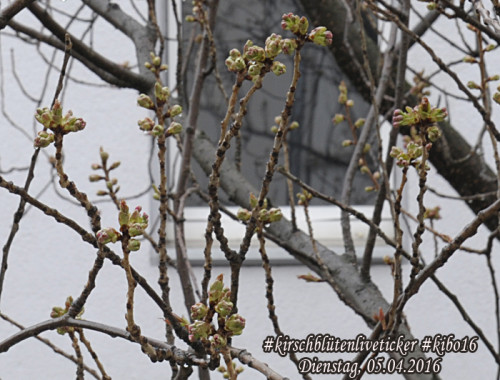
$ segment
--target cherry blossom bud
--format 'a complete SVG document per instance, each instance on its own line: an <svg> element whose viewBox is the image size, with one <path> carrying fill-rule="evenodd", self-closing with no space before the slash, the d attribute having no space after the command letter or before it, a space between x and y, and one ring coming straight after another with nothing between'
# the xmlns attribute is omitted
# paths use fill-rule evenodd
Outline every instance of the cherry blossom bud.
<svg viewBox="0 0 500 380"><path fill-rule="evenodd" d="M249 201L251 208L255 208L256 207L258 203L258 199L256 197L253 193L250 193L249 197Z"/></svg>
<svg viewBox="0 0 500 380"><path fill-rule="evenodd" d="M175 105L171 107L169 111L170 115L170 117L174 117L177 116L182 113L182 106L178 105Z"/></svg>
<svg viewBox="0 0 500 380"><path fill-rule="evenodd" d="M215 307L215 311L222 317L226 317L229 315L233 308L233 303L228 300L220 300Z"/></svg>
<svg viewBox="0 0 500 380"><path fill-rule="evenodd" d="M151 132L151 134L157 137L161 136L164 132L164 129L162 125L156 124L153 128Z"/></svg>
<svg viewBox="0 0 500 380"><path fill-rule="evenodd" d="M138 121L138 124L141 130L146 131L151 131L153 128L155 124L155 123L151 118L147 117L143 119Z"/></svg>
<svg viewBox="0 0 500 380"><path fill-rule="evenodd" d="M283 53L289 55L293 54L293 53L297 47L297 43L295 39L290 39L286 38L288 39L282 39L281 42L281 48Z"/></svg>
<svg viewBox="0 0 500 380"><path fill-rule="evenodd" d="M34 141L34 147L39 148L44 148L51 144L54 140L54 134L43 131L40 131Z"/></svg>
<svg viewBox="0 0 500 380"><path fill-rule="evenodd" d="M166 132L167 136L174 135L178 134L182 132L182 126L180 123L176 122L172 122Z"/></svg>
<svg viewBox="0 0 500 380"><path fill-rule="evenodd" d="M248 74L253 77L256 77L260 75L261 69L262 68L262 64L253 64L249 66L248 70Z"/></svg>
<svg viewBox="0 0 500 380"><path fill-rule="evenodd" d="M243 317L238 314L232 314L227 320L225 326L225 330L229 332L233 335L241 335L242 332L245 326L246 321Z"/></svg>
<svg viewBox="0 0 500 380"><path fill-rule="evenodd" d="M468 63L477 63L477 60L473 57L469 55L467 55L463 58L463 62Z"/></svg>
<svg viewBox="0 0 500 380"><path fill-rule="evenodd" d="M130 215L129 212L129 208L125 200L122 200L120 203L120 209L118 217L119 222L120 226L123 226L128 224Z"/></svg>
<svg viewBox="0 0 500 380"><path fill-rule="evenodd" d="M500 104L500 92L496 92L493 96L493 100L497 103Z"/></svg>
<svg viewBox="0 0 500 380"><path fill-rule="evenodd" d="M108 153L104 151L102 147L100 147L100 157L103 163L105 163L109 157L109 154Z"/></svg>
<svg viewBox="0 0 500 380"><path fill-rule="evenodd" d="M481 89L481 88L478 84L473 81L468 81L467 83L467 87L471 89Z"/></svg>
<svg viewBox="0 0 500 380"><path fill-rule="evenodd" d="M360 118L354 123L356 124L354 124L356 128L360 128L365 124L365 120L364 118Z"/></svg>
<svg viewBox="0 0 500 380"><path fill-rule="evenodd" d="M370 168L369 170L368 166L364 165L360 167L360 172L363 174L368 174L370 172Z"/></svg>
<svg viewBox="0 0 500 380"><path fill-rule="evenodd" d="M262 62L264 61L266 57L266 53L264 48L263 48L259 46L253 45L248 47L247 46L244 56L246 59L251 60L257 62Z"/></svg>
<svg viewBox="0 0 500 380"><path fill-rule="evenodd" d="M221 335L219 334L215 334L212 338L212 343L214 348L219 350L224 347L226 347L227 343L226 339Z"/></svg>
<svg viewBox="0 0 500 380"><path fill-rule="evenodd" d="M128 243L127 248L130 251L138 251L140 248L141 244L139 240L134 239L130 239Z"/></svg>
<svg viewBox="0 0 500 380"><path fill-rule="evenodd" d="M109 170L113 170L119 167L121 163L120 161L116 161L118 162L114 162L109 168Z"/></svg>
<svg viewBox="0 0 500 380"><path fill-rule="evenodd" d="M270 58L274 58L281 53L281 42L282 36L274 33L266 39L265 46L265 52L267 57Z"/></svg>
<svg viewBox="0 0 500 380"><path fill-rule="evenodd" d="M201 321L195 321L195 322L191 324L188 326L189 340L192 342L202 339L207 339L211 330L211 327L209 323Z"/></svg>
<svg viewBox="0 0 500 380"><path fill-rule="evenodd" d="M269 222L276 222L281 220L283 216L281 210L278 208L271 208L269 211Z"/></svg>
<svg viewBox="0 0 500 380"><path fill-rule="evenodd" d="M89 177L89 181L92 182L96 182L101 180L105 178L99 175L93 174L95 175L90 175Z"/></svg>
<svg viewBox="0 0 500 380"><path fill-rule="evenodd" d="M240 208L237 213L237 218L240 220L244 222L247 221L251 218L252 213L248 210L243 208Z"/></svg>
<svg viewBox="0 0 500 380"><path fill-rule="evenodd" d="M209 299L211 303L216 303L220 301L223 295L224 284L223 283L223 276L221 273L212 284L210 287L209 292Z"/></svg>
<svg viewBox="0 0 500 380"><path fill-rule="evenodd" d="M193 320L203 320L207 314L208 312L208 308L205 304L201 303L197 303L191 306L191 316Z"/></svg>
<svg viewBox="0 0 500 380"><path fill-rule="evenodd" d="M441 137L442 133L439 127L435 126L431 126L427 131L427 135L430 141L433 142L434 142Z"/></svg>
<svg viewBox="0 0 500 380"><path fill-rule="evenodd" d="M345 116L342 114L335 114L335 115L332 120L332 121L334 124L338 124L344 121L345 120Z"/></svg>
<svg viewBox="0 0 500 380"><path fill-rule="evenodd" d="M121 237L120 233L113 228L108 227L110 228L105 228L98 231L96 235L98 242L102 244L114 243Z"/></svg>
<svg viewBox="0 0 500 380"><path fill-rule="evenodd" d="M63 308L56 306L54 307L53 307L51 312L50 315L51 318L56 318L60 317L65 314L66 314L66 312Z"/></svg>
<svg viewBox="0 0 500 380"><path fill-rule="evenodd" d="M278 61L274 61L271 68L272 72L276 75L279 76L285 73L286 73L286 65Z"/></svg>
<svg viewBox="0 0 500 380"><path fill-rule="evenodd" d="M145 94L140 94L137 100L137 104L142 107L144 108L153 110L155 107L154 103L153 102L149 96Z"/></svg>
<svg viewBox="0 0 500 380"><path fill-rule="evenodd" d="M333 35L331 31L327 30L327 28L323 26L321 26L312 30L309 34L309 39L314 43L320 46L326 46L331 44L333 40Z"/></svg>
<svg viewBox="0 0 500 380"><path fill-rule="evenodd" d="M299 32L301 35L305 35L307 33L307 29L309 29L309 21L303 16L302 16L299 21Z"/></svg>

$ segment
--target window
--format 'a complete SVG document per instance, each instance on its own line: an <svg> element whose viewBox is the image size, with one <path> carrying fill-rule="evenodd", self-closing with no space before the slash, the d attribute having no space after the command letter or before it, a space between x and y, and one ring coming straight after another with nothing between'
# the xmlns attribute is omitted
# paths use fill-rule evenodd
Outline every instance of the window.
<svg viewBox="0 0 500 380"><path fill-rule="evenodd" d="M310 185L323 193L340 197L345 173L350 160L353 148L341 146L344 140L353 138L352 133L346 122L336 125L331 122L335 114L345 112L344 106L338 103L339 85L343 78L332 55L327 49L310 44L302 50L301 77L291 118L301 126L288 135L290 154L290 171ZM280 77L270 74L266 76L263 87L250 101L241 131L241 152L237 142L233 142L228 158L241 157L241 170L254 186L259 189L274 138L271 127L284 106L286 93L291 79L292 61L281 54L279 59L287 65L288 72ZM290 11L302 14L296 1L290 0L249 2L220 2L214 34L217 48L217 60L221 79L226 92L230 90L234 80L234 73L229 72L222 64L232 47L241 50L248 39L262 45L268 35L274 32L279 33L279 15ZM215 141L219 138L221 121L226 111L226 104L214 75L209 75L205 81L198 127ZM314 199L311 207L316 239L342 253L343 247L340 220L340 210ZM192 196L185 216L190 227L185 229L189 247L202 247L204 243L204 230L208 213L205 203ZM360 173L355 176L351 204L361 205L364 212L370 217L375 193L367 193L364 187L372 185L371 180ZM285 178L277 173L270 188L269 199L282 208L285 216L290 217L288 195ZM172 9L165 9L169 39L169 67L175 68L177 51ZM353 122L367 114L369 105L352 91L348 94L355 102L351 115ZM224 228L231 242L238 243L242 237L243 226L226 218ZM353 237L360 246L364 244L368 229L362 222L353 220ZM184 91L189 92L193 78L191 74L194 70L194 52L186 78ZM202 188L206 188L206 176L194 162L193 169ZM171 167L170 178L174 178L179 158L174 152L170 157ZM191 11L191 4L178 2L178 7L183 10L183 20ZM190 36L192 25L185 22L183 26L185 40ZM303 216L303 209L297 208L297 215L303 228L307 230ZM376 154L376 139L371 137L372 154ZM241 98L249 86L247 82L240 91ZM219 197L227 204L231 204L224 197L222 190ZM368 162L373 167L374 157L369 155ZM184 54L188 54L189 49L185 41ZM294 195L301 190L298 186L294 186ZM175 80L172 69L168 80ZM392 225L388 221L386 227L390 230ZM283 165L283 152L279 160ZM384 220L390 216L386 211Z"/></svg>

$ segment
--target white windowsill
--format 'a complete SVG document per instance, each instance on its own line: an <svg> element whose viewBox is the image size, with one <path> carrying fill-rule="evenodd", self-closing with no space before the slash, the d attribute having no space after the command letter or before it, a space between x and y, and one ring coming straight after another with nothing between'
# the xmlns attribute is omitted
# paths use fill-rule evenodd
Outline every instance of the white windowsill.
<svg viewBox="0 0 500 380"><path fill-rule="evenodd" d="M309 211L312 222L315 239L339 254L344 252L340 219L340 211L337 207L327 206L310 206ZM199 265L204 262L203 250L205 246L205 240L204 235L209 211L208 207L187 207L185 211L185 233L188 255L193 264ZM245 225L223 214L222 219L223 228L231 248L237 250L245 231ZM358 255L362 255L369 229L368 225L351 216L351 230ZM271 262L283 265L297 263L284 250L272 242L267 240L266 249ZM381 239L377 238L373 256L374 262L380 262L384 255L392 254L392 248L388 247ZM254 237L252 245L246 257L246 263L252 265L260 265L261 260L257 242ZM389 211L385 209L382 216L381 228L389 237L393 237L393 224L391 220ZM218 242L214 241L212 252L213 261L215 265L226 263L223 253L220 251ZM308 231L302 207L296 207L297 226L304 232ZM167 233L167 246L174 257L173 224L169 223ZM370 218L373 211L373 206L356 206L356 209ZM290 207L285 206L280 208L285 216L290 220ZM231 211L236 213L239 207L230 207Z"/></svg>

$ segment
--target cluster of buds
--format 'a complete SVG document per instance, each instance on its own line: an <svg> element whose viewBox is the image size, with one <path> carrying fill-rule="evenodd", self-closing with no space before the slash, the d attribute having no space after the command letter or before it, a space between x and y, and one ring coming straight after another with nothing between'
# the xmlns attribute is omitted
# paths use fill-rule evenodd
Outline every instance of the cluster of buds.
<svg viewBox="0 0 500 380"><path fill-rule="evenodd" d="M308 36L309 40L311 41L315 44L321 46L327 46L332 44L333 40L333 35L331 31L327 30L327 28L323 26L319 26L321 27L317 27L310 32Z"/></svg>
<svg viewBox="0 0 500 380"><path fill-rule="evenodd" d="M81 118L74 117L72 111L68 111L63 117L63 110L60 102L56 99L52 108L50 109L47 107L36 109L35 119L44 126L45 129L49 129L55 133L60 133L64 135L71 132L76 132L85 128L86 122ZM54 134L45 130L38 133L38 135L34 141L34 147L44 148L51 144L54 140Z"/></svg>
<svg viewBox="0 0 500 380"><path fill-rule="evenodd" d="M281 116L276 116L274 120L275 124L270 129L272 133L277 133L281 124L282 120ZM289 131L294 130L298 128L299 127L299 123L297 121L293 121L289 124L288 129Z"/></svg>
<svg viewBox="0 0 500 380"><path fill-rule="evenodd" d="M46 131L41 131L39 132L38 132L37 136L34 141L34 146L38 148L44 148L51 144L54 140L54 134Z"/></svg>
<svg viewBox="0 0 500 380"><path fill-rule="evenodd" d="M149 218L146 213L141 213L142 209L139 205L131 213L125 200L120 201L120 208L118 218L121 232L128 234L129 237L135 237L143 234L148 225ZM103 244L114 243L122 239L122 234L115 229L110 227L97 231L97 238L99 243ZM136 251L140 249L140 241L136 239L129 239L127 249L131 251Z"/></svg>
<svg viewBox="0 0 500 380"><path fill-rule="evenodd" d="M267 199L265 199L262 207L259 211L258 216L258 220L265 225L270 223L277 222L281 220L283 216L281 210L278 208L272 208L268 209L268 204ZM252 215L252 211L245 208L240 208L237 213L237 218L242 221L246 223L250 219ZM253 193L251 193L249 199L251 209L255 209L258 205L258 200Z"/></svg>
<svg viewBox="0 0 500 380"><path fill-rule="evenodd" d="M432 143L441 137L442 132L436 124L442 121L446 118L447 114L446 108L431 107L427 98L423 97L420 104L412 108L406 106L406 113L398 109L394 111L393 118L393 127L410 126L410 136L405 136L405 141L406 151L398 147L392 147L390 155L396 159L398 166L403 167L414 166L420 169L426 170L430 169L427 164L422 169L419 158L423 155L424 150L429 151L432 147Z"/></svg>
<svg viewBox="0 0 500 380"><path fill-rule="evenodd" d="M168 67L166 64L162 64L161 59L158 55L157 57L152 51L150 54L151 61L147 62L145 62L144 66L153 73L156 74L160 72L164 71L168 69Z"/></svg>
<svg viewBox="0 0 500 380"><path fill-rule="evenodd" d="M295 15L291 13L283 14L282 17L281 26L283 30L288 30L295 34L299 36L305 36L307 33L309 27L309 23L306 17L302 16L302 17Z"/></svg>
<svg viewBox="0 0 500 380"><path fill-rule="evenodd" d="M297 192L298 205L300 205L307 206L312 199L313 197L313 195L305 189L302 190L302 192L298 193Z"/></svg>
<svg viewBox="0 0 500 380"><path fill-rule="evenodd" d="M203 23L203 22L205 18L203 7L203 1L197 0L195 0L191 3L193 3L192 12L192 14L186 16L185 19L188 22L198 22Z"/></svg>
<svg viewBox="0 0 500 380"><path fill-rule="evenodd" d="M245 61L241 54L241 52L237 49L232 49L229 53L229 55L225 62L226 65L229 71L234 72L239 72L245 70L247 66Z"/></svg>
<svg viewBox="0 0 500 380"><path fill-rule="evenodd" d="M286 66L282 63L275 59L283 50L283 46L285 46L285 51L291 54L296 47L296 42L290 42L293 40L283 39L281 35L273 34L265 40L265 48L255 45L250 39L244 44L243 54L237 49L232 49L225 63L229 71L236 72L246 72L252 81L256 81L261 75L263 70L266 66L266 64L270 64L270 70L277 76L284 74L286 71Z"/></svg>
<svg viewBox="0 0 500 380"><path fill-rule="evenodd" d="M348 98L347 86L346 85L344 81L342 80L339 85L338 88L339 90L338 103L347 107L352 107L355 105L354 104L353 100L349 99Z"/></svg>
<svg viewBox="0 0 500 380"><path fill-rule="evenodd" d="M419 168L421 163L420 158L423 154L424 147L420 144L413 141L411 141L406 144L406 151L401 148L393 146L389 155L394 158L396 162L399 167L404 167L413 166ZM425 170L430 169L426 164Z"/></svg>
<svg viewBox="0 0 500 380"><path fill-rule="evenodd" d="M189 337L190 341L196 341L200 340L205 344L211 347L213 352L218 352L227 345L227 340L229 337L241 334L245 326L245 319L238 314L231 314L233 308L233 304L230 300L230 290L224 286L222 273L221 273L211 285L208 294L209 298L208 306L203 303L197 303L191 307L191 317L193 321L188 327ZM213 319L217 319L217 329L213 323Z"/></svg>
<svg viewBox="0 0 500 380"><path fill-rule="evenodd" d="M272 33L271 36L267 37L266 41L265 42L265 54L267 58L273 59L277 56L282 52L282 45L281 47L282 36L274 33Z"/></svg>
<svg viewBox="0 0 500 380"><path fill-rule="evenodd" d="M51 312L50 315L51 318L55 319L67 314L73 302L73 298L70 296L68 296L65 302L64 309L63 307L55 306L53 307ZM75 328L71 327L60 327L56 330L59 334L63 335L68 332L73 332ZM84 309L81 310L75 318L80 319L84 312Z"/></svg>
<svg viewBox="0 0 500 380"><path fill-rule="evenodd" d="M297 38L283 38L280 34L273 33L266 39L264 47L255 45L251 40L247 41L243 50L243 54L237 49L231 49L225 63L229 71L248 74L249 78L255 82L263 73L263 69L272 71L276 75L283 75L286 71L286 65L274 59L281 53L292 55L297 48L299 40L303 42L308 41L324 46L331 44L333 35L324 27L317 27L307 35L309 24L308 20L304 17L300 17L291 13L283 14L281 26L285 30L289 30L297 36Z"/></svg>
<svg viewBox="0 0 500 380"><path fill-rule="evenodd" d="M163 86L158 73L167 69L167 66L161 63L161 59L153 53L151 53L151 62L146 62L146 67L150 69L157 77L154 87L154 101L148 94L140 94L137 100L138 105L146 109L156 111L158 118L162 120L169 118L173 118L180 115L183 111L182 106L176 104L171 106L168 105L171 95L169 87ZM169 127L166 130L162 122L157 123L149 117L146 117L138 121L139 128L147 133L157 137L165 135L166 137L178 134L182 131L182 126L179 122L172 121Z"/></svg>
<svg viewBox="0 0 500 380"><path fill-rule="evenodd" d="M230 374L228 369L224 366L219 366L217 369L217 371L221 373L224 379L228 379L230 378ZM233 373L237 374L235 375L237 376L244 371L244 368L241 366L237 366L235 362L231 362L231 364L233 368Z"/></svg>
<svg viewBox="0 0 500 380"><path fill-rule="evenodd" d="M409 107L406 107L406 112L399 109L396 109L393 114L392 124L396 128L403 126L415 126L419 128L423 128L429 140L434 143L441 135L441 132L435 124L442 121L447 117L447 112L446 108L431 107L430 103L426 97L423 97L420 104L413 108Z"/></svg>
<svg viewBox="0 0 500 380"><path fill-rule="evenodd" d="M97 193L98 196L105 196L111 194L116 194L120 190L120 186L116 186L119 181L115 178L109 178L110 171L114 170L120 166L121 162L117 161L113 163L108 167L107 162L110 155L100 147L100 152L101 164L94 163L90 166L94 170L103 170L104 175L94 174L89 175L89 181L92 182L105 181L106 186L107 190L99 190Z"/></svg>
<svg viewBox="0 0 500 380"><path fill-rule="evenodd" d="M440 212L440 206L437 206L433 208L426 208L424 214L424 218L426 219L433 220L437 220L441 219Z"/></svg>
<svg viewBox="0 0 500 380"><path fill-rule="evenodd" d="M150 96L145 94L140 94L137 99L137 103L140 107L145 108L151 110L161 109L168 101L171 95L170 90L167 86L162 86L161 82L157 81L154 87L154 91L156 103L152 100ZM182 112L182 107L179 105L174 105L169 108L164 116L167 117L174 117L180 115ZM147 118L138 122L141 129L147 131L151 131L154 127L154 123L155 122L151 123L151 119Z"/></svg>

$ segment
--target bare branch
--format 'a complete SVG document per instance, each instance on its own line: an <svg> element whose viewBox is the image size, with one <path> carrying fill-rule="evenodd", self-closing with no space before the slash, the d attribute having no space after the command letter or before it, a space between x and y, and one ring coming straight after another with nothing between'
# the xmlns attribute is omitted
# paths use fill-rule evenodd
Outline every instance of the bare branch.
<svg viewBox="0 0 500 380"><path fill-rule="evenodd" d="M73 50L95 64L99 68L111 74L119 80L129 84L129 87L135 88L142 92L148 92L154 84L154 79L150 76L143 75L135 73L124 67L111 61L95 51L74 36L70 34L70 37L73 43ZM42 24L61 41L65 40L66 31L51 17L49 13L37 4L29 4L29 9Z"/></svg>
<svg viewBox="0 0 500 380"><path fill-rule="evenodd" d="M16 0L16 1L7 6L3 10L0 14L0 30L4 29L11 19L17 14L36 0Z"/></svg>

